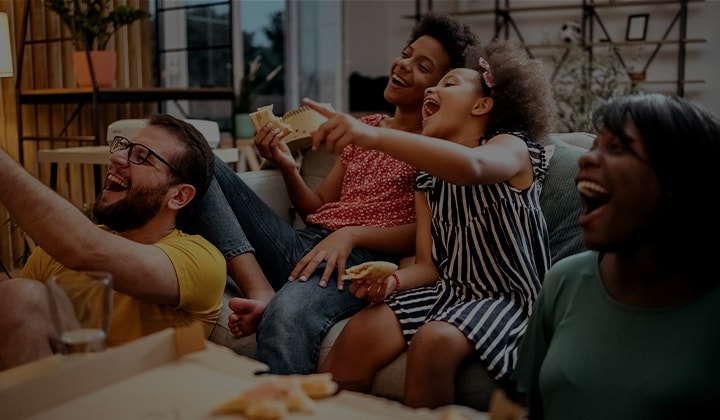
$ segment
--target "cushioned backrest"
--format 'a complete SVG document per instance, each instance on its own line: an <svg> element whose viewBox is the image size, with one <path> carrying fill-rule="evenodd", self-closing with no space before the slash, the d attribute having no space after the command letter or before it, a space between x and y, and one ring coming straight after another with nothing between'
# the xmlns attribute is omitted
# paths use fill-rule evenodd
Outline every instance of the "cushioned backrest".
<svg viewBox="0 0 720 420"><path fill-rule="evenodd" d="M551 258L554 263L564 257L581 251L585 249L582 243L582 233L577 224L577 220L580 213L581 205L575 184L575 177L577 173L579 156L587 150L592 142L593 136L587 133L559 133L549 135L548 144L555 146L541 195L540 202L549 229ZM301 158L301 172L312 189L316 188L328 172L337 156L328 153L324 147L316 151L305 151Z"/></svg>
<svg viewBox="0 0 720 420"><path fill-rule="evenodd" d="M146 119L122 119L114 122L109 125L107 131L107 140L108 144L112 141L113 137L117 135L123 136L129 139L148 124ZM221 139L219 126L217 122L209 120L191 119L185 119L185 121L194 126L206 139L212 148L216 148L219 144Z"/></svg>
<svg viewBox="0 0 720 420"><path fill-rule="evenodd" d="M582 233L576 222L581 210L581 204L574 180L578 170L578 158L584 153L591 143L593 137L586 133L568 133L560 135L550 134L549 143L555 145L555 151L549 163L549 167L540 198L540 203L548 226L550 238L550 250L553 263L567 256L585 250L582 240Z"/></svg>

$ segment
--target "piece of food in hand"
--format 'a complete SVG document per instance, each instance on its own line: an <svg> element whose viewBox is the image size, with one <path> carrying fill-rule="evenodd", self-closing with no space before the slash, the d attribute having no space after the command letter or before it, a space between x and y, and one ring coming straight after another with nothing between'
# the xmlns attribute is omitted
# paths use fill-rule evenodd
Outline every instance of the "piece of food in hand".
<svg viewBox="0 0 720 420"><path fill-rule="evenodd" d="M287 135L295 130L290 125L282 121L282 119L274 115L273 110L273 104L265 106L259 107L256 112L250 113L250 118L256 132L261 130L266 125L270 123L275 127L280 129L283 133L283 135Z"/></svg>
<svg viewBox="0 0 720 420"><path fill-rule="evenodd" d="M345 273L341 278L341 280L360 280L368 282L378 280L382 280L391 275L398 269L397 265L393 263L384 261L369 261L358 265L356 265L346 269Z"/></svg>
<svg viewBox="0 0 720 420"><path fill-rule="evenodd" d="M282 130L284 135L282 140L287 146L291 153L294 155L312 146L312 140L310 133L318 128L318 127L328 119L318 112L313 110L306 106L302 106L287 112L281 117L275 116L272 111L273 105L269 105L258 108L256 113L251 113L250 117L257 132L269 122ZM273 165L268 161L264 159L261 165L261 169L267 169ZM331 104L322 104L329 106Z"/></svg>
<svg viewBox="0 0 720 420"><path fill-rule="evenodd" d="M292 128L294 131L283 140L287 143L303 140L296 148L298 150L311 146L310 133L315 130L328 119L322 115L306 106L303 106L286 112L282 117L281 120ZM324 104L329 106L331 104Z"/></svg>

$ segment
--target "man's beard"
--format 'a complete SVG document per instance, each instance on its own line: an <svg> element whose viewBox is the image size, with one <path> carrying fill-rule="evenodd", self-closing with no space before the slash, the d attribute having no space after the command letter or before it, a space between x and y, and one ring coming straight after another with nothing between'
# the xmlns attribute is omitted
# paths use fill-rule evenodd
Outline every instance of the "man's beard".
<svg viewBox="0 0 720 420"><path fill-rule="evenodd" d="M164 196L170 187L169 183L165 185L153 188L149 187L142 187L138 189L131 189L126 197L116 203L102 206L100 196L96 201L93 208L93 213L98 223L102 224L117 232L124 232L142 227L149 222L152 218L156 216L164 204Z"/></svg>

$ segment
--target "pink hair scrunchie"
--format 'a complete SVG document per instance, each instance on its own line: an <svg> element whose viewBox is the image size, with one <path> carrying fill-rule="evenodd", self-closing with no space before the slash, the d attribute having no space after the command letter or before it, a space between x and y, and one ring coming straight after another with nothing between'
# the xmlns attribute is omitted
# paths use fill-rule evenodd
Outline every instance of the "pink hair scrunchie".
<svg viewBox="0 0 720 420"><path fill-rule="evenodd" d="M495 84L494 78L489 64L483 57L479 57L479 66L484 70L482 74L483 79L488 87L491 88L496 85Z"/></svg>

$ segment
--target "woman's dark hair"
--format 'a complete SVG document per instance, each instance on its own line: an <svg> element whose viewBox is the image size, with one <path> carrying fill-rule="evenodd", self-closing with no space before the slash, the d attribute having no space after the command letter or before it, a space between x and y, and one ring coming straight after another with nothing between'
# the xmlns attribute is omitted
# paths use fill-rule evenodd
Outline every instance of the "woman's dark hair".
<svg viewBox="0 0 720 420"><path fill-rule="evenodd" d="M481 48L473 48L468 51L468 62L465 67L476 69L480 73L478 84L484 95L493 97L494 103L486 132L491 135L499 130L524 131L535 141L542 143L546 142L546 136L554 129L557 113L557 108L550 83L541 60L531 58L522 46L515 41L496 39ZM488 69L480 68L479 57L483 57L489 66L494 84L490 89L481 74Z"/></svg>
<svg viewBox="0 0 720 420"><path fill-rule="evenodd" d="M658 94L641 94L618 97L604 102L594 111L592 121L596 130L604 130L617 137L622 143L629 145L631 139L626 133L626 124L629 118L640 133L648 157L646 161L655 171L665 198L663 205L663 218L667 222L662 234L673 246L669 252L675 254L687 251L691 254L683 256L704 263L703 259L716 257L717 247L702 245L708 237L715 237L720 229L713 205L701 201L712 196L711 188L717 175L717 158L720 153L720 118L701 105L682 98ZM704 257L698 247L711 251Z"/></svg>
<svg viewBox="0 0 720 420"><path fill-rule="evenodd" d="M196 195L190 203L180 211L179 218L185 217L205 195L213 176L214 158L213 152L204 136L191 124L167 114L153 114L148 117L148 125L160 127L168 131L183 145L182 151L172 158L171 162L178 170L184 179L180 179L179 175L171 172L178 182L187 182L195 187Z"/></svg>
<svg viewBox="0 0 720 420"><path fill-rule="evenodd" d="M463 67L466 61L466 51L467 47L477 45L479 41L470 26L460 21L454 17L448 14L439 12L428 12L416 25L413 29L407 44L408 45L425 35L430 36L438 41L444 48L450 56L450 66L447 70L454 68Z"/></svg>

